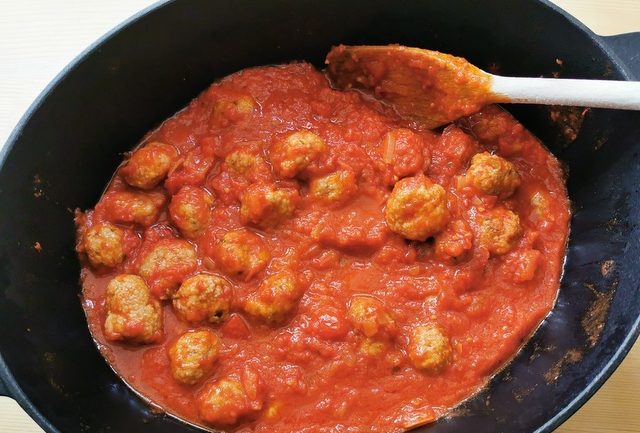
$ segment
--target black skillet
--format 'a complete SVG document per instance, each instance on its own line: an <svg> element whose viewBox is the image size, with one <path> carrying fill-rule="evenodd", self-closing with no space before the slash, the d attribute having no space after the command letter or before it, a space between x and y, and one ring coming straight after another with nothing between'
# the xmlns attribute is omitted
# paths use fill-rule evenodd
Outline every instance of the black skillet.
<svg viewBox="0 0 640 433"><path fill-rule="evenodd" d="M640 33L604 38L595 35L577 21L544 0L422 0L404 1L358 0L180 0L155 5L110 33L68 66L40 96L17 126L1 156L0 185L0 380L0 393L12 396L47 432L196 432L175 419L155 414L119 380L93 346L79 302L78 264L74 251L73 209L92 207L125 151L131 148L145 133L186 104L215 79L245 67L286 62L300 58L321 66L326 53L333 44L378 44L397 43L434 49L462 56L480 67L509 75L625 79L640 78ZM568 256L557 306L513 362L492 380L487 389L465 403L450 416L422 430L432 432L524 432L553 430L593 394L621 361L638 336L640 309L640 235L638 227L640 204L640 113L588 110L576 140L572 141L571 125L551 120L550 108L541 106L506 107L565 163L569 171L568 186L574 210ZM43 250L33 249L38 241Z"/></svg>

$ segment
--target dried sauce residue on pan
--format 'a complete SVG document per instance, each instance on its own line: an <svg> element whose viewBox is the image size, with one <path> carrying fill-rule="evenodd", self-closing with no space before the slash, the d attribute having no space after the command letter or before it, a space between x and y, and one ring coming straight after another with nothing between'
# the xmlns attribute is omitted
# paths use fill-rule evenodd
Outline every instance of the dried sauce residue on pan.
<svg viewBox="0 0 640 433"><path fill-rule="evenodd" d="M529 387L515 390L513 392L513 396L515 400L519 403L520 403L537 388L537 384Z"/></svg>
<svg viewBox="0 0 640 433"><path fill-rule="evenodd" d="M549 115L551 120L557 131L559 140L567 145L576 140L585 116L589 110L588 108L576 107L554 106L549 106Z"/></svg>
<svg viewBox="0 0 640 433"><path fill-rule="evenodd" d="M595 346L599 340L601 336L605 326L612 299L617 285L617 280L612 282L609 290L605 292L600 292L596 290L593 284L585 283L585 286L591 290L595 297L595 299L590 306L581 321L582 327L587 337L588 347L591 348ZM601 274L605 277L611 273L616 262L610 261L604 261L601 267Z"/></svg>
<svg viewBox="0 0 640 433"><path fill-rule="evenodd" d="M606 260L601 263L600 271L602 276L606 278L607 277L608 277L615 268L615 261L613 260Z"/></svg>
<svg viewBox="0 0 640 433"><path fill-rule="evenodd" d="M43 196L44 192L42 188L42 180L39 175L40 174L35 174L33 178L33 195L35 198L39 198Z"/></svg>
<svg viewBox="0 0 640 433"><path fill-rule="evenodd" d="M561 374L563 369L567 366L575 363L581 360L583 353L580 349L575 348L567 351L564 356L551 367L544 375L545 381L549 384L553 383L558 379Z"/></svg>
<svg viewBox="0 0 640 433"><path fill-rule="evenodd" d="M541 356L542 354L549 353L555 350L557 348L553 345L543 346L536 342L537 343L534 343L533 351L529 357L529 362L531 363Z"/></svg>

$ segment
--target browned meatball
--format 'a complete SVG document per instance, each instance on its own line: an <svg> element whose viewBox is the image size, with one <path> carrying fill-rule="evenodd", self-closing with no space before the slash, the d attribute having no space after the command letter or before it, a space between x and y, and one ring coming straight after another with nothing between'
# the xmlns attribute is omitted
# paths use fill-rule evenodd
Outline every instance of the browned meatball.
<svg viewBox="0 0 640 433"><path fill-rule="evenodd" d="M113 267L121 263L124 259L123 238L123 231L115 225L108 223L99 223L94 225L85 232L83 246L89 260L93 266L100 266Z"/></svg>
<svg viewBox="0 0 640 433"><path fill-rule="evenodd" d="M514 165L510 162L496 155L486 152L473 155L470 166L465 175L466 181L482 192L489 195L495 195L502 199L511 196L520 184L520 178Z"/></svg>
<svg viewBox="0 0 640 433"><path fill-rule="evenodd" d="M205 386L203 390L199 395L197 400L200 417L207 423L218 426L228 426L236 423L238 419L253 412L250 401L241 383L233 379L225 378L212 383Z"/></svg>
<svg viewBox="0 0 640 433"><path fill-rule="evenodd" d="M212 257L219 269L231 276L240 277L246 281L252 278L256 274L266 267L271 258L271 256L263 240L257 235L246 229L241 229L232 231L226 233L219 242L216 243L211 252Z"/></svg>
<svg viewBox="0 0 640 433"><path fill-rule="evenodd" d="M367 357L374 358L379 358L384 353L385 349L389 343L385 341L377 340L373 338L365 338L360 344L358 348L358 353Z"/></svg>
<svg viewBox="0 0 640 433"><path fill-rule="evenodd" d="M387 201L385 211L385 217L388 227L393 231L408 239L424 241L428 237L437 233L445 227L447 222L447 199L445 189L423 176L405 178L396 183Z"/></svg>
<svg viewBox="0 0 640 433"><path fill-rule="evenodd" d="M201 235L209 222L211 206L213 202L213 197L205 190L201 188L193 186L184 186L177 194L172 197L169 207L169 213L173 223L185 237L193 239Z"/></svg>
<svg viewBox="0 0 640 433"><path fill-rule="evenodd" d="M189 242L177 239L161 239L144 255L139 267L139 273L149 285L153 294L161 299L168 299L178 287L185 277L194 272L197 266L197 258L195 249Z"/></svg>
<svg viewBox="0 0 640 433"><path fill-rule="evenodd" d="M228 168L237 174L244 175L254 174L254 172L262 170L266 165L265 161L259 156L248 150L243 149L239 149L228 154L225 158L225 163Z"/></svg>
<svg viewBox="0 0 640 433"><path fill-rule="evenodd" d="M106 302L107 314L104 326L105 337L111 341L126 341L132 343L151 343L159 341L162 337L162 311L160 303L150 295L149 289L143 279L135 275L122 274L115 277L109 282L106 292Z"/></svg>
<svg viewBox="0 0 640 433"><path fill-rule="evenodd" d="M510 251L516 244L522 232L519 216L513 212L502 207L477 215L477 238L480 244L486 248L492 255L501 255Z"/></svg>
<svg viewBox="0 0 640 433"><path fill-rule="evenodd" d="M294 274L289 271L282 271L262 281L256 293L250 296L244 307L245 311L251 315L267 322L280 322L296 307L298 299L302 296L302 290Z"/></svg>
<svg viewBox="0 0 640 433"><path fill-rule="evenodd" d="M173 306L179 316L185 320L191 322L203 322L218 323L224 320L227 316L230 309L233 298L233 291L230 285L223 279L214 275L204 274L200 274L188 278L184 280L179 289L173 296Z"/></svg>
<svg viewBox="0 0 640 433"><path fill-rule="evenodd" d="M275 143L270 152L270 156L274 171L282 177L287 178L295 177L299 173L326 151L326 144L323 139L311 131L302 130L293 133L281 140Z"/></svg>
<svg viewBox="0 0 640 433"><path fill-rule="evenodd" d="M172 345L169 349L168 353L170 361L171 372L175 380L184 384L192 385L198 382L204 377L212 372L216 359L217 361L220 342L219 337L212 330L205 328L188 331L180 336Z"/></svg>
<svg viewBox="0 0 640 433"><path fill-rule="evenodd" d="M254 224L263 228L274 227L292 215L294 211L298 197L298 192L290 188L278 188L273 185L259 184L255 184L248 187L241 196L241 200L240 217L243 224Z"/></svg>
<svg viewBox="0 0 640 433"><path fill-rule="evenodd" d="M108 220L114 223L135 224L146 227L156 223L166 199L163 193L150 193L123 191L118 191L106 194L96 207L96 213L103 215Z"/></svg>
<svg viewBox="0 0 640 433"><path fill-rule="evenodd" d="M158 142L152 142L147 144L133 153L125 166L120 170L120 174L129 185L142 189L151 189L158 185L167 175L172 166L176 161L178 156L178 152L173 146Z"/></svg>
<svg viewBox="0 0 640 433"><path fill-rule="evenodd" d="M365 336L372 338L389 337L393 335L396 329L395 322L381 301L375 298L368 296L354 296L350 302L348 313L348 317L353 327Z"/></svg>
<svg viewBox="0 0 640 433"><path fill-rule="evenodd" d="M383 138L380 147L383 161L391 166L397 179L418 174L422 172L424 165L424 157L425 149L425 145L421 137L411 130L404 128L390 130Z"/></svg>
<svg viewBox="0 0 640 433"><path fill-rule="evenodd" d="M452 356L452 348L449 340L440 327L432 324L416 326L411 332L408 350L408 354L411 361L416 368L432 373L436 373L443 369L451 360Z"/></svg>
<svg viewBox="0 0 640 433"><path fill-rule="evenodd" d="M222 128L244 120L249 118L256 108L257 105L252 96L246 95L226 95L222 96L215 102L211 117L211 126L214 128Z"/></svg>
<svg viewBox="0 0 640 433"><path fill-rule="evenodd" d="M343 203L351 197L357 192L357 182L356 177L352 170L343 169L322 177L311 180L309 187L309 192L312 197L328 203Z"/></svg>

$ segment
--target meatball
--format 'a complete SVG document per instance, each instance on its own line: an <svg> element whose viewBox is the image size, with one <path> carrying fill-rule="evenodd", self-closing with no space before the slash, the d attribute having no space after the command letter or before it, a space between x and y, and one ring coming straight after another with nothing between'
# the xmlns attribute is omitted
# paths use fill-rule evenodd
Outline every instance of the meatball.
<svg viewBox="0 0 640 433"><path fill-rule="evenodd" d="M168 299L185 277L196 270L197 264L197 258L195 249L189 242L177 239L160 239L143 257L139 269L139 273L149 285L153 294L161 299Z"/></svg>
<svg viewBox="0 0 640 433"><path fill-rule="evenodd" d="M243 278L246 282L256 274L266 267L271 258L271 256L263 240L257 235L246 229L241 229L232 231L226 233L219 242L216 243L211 252L212 257L218 267L228 275Z"/></svg>
<svg viewBox="0 0 640 433"><path fill-rule="evenodd" d="M513 281L518 283L522 283L533 280L539 267L543 260L543 256L542 252L532 249L512 253L505 262L507 271Z"/></svg>
<svg viewBox="0 0 640 433"><path fill-rule="evenodd" d="M256 106L255 100L249 95L238 95L234 96L226 95L216 101L211 116L211 127L216 128L222 128L249 118L254 111Z"/></svg>
<svg viewBox="0 0 640 433"><path fill-rule="evenodd" d="M177 194L172 197L169 207L169 214L173 223L185 237L193 239L199 236L207 226L210 216L210 209L213 202L213 197L205 190L201 188L193 186L184 186Z"/></svg>
<svg viewBox="0 0 640 433"><path fill-rule="evenodd" d="M485 194L498 196L501 199L511 196L520 184L520 178L514 165L510 162L496 155L493 155L487 152L483 152L473 156L471 163L465 175L466 181Z"/></svg>
<svg viewBox="0 0 640 433"><path fill-rule="evenodd" d="M150 193L123 191L117 191L106 194L96 207L96 212L104 214L105 218L114 223L133 224L137 224L144 227L150 226L156 222L158 218L166 200L164 194L160 193Z"/></svg>
<svg viewBox="0 0 640 433"><path fill-rule="evenodd" d="M244 192L241 197L240 219L243 224L254 224L263 228L274 227L293 214L298 196L298 191L288 188L278 188L273 185L259 184L255 184L248 187Z"/></svg>
<svg viewBox="0 0 640 433"><path fill-rule="evenodd" d="M371 338L365 338L360 344L358 348L358 353L366 357L374 358L378 358L382 355L386 348L386 343L381 341L376 340Z"/></svg>
<svg viewBox="0 0 640 433"><path fill-rule="evenodd" d="M423 171L424 159L424 149L425 145L421 137L413 131L403 128L394 129L385 134L380 145L380 150L383 161L391 166L394 174L397 178L401 178L418 174Z"/></svg>
<svg viewBox="0 0 640 433"><path fill-rule="evenodd" d="M477 232L477 238L479 243L486 248L492 255L502 255L510 251L515 245L522 231L521 229L519 216L515 213L502 207L499 207L485 213L478 215Z"/></svg>
<svg viewBox="0 0 640 433"><path fill-rule="evenodd" d="M85 232L84 237L84 249L90 262L94 266L100 266L113 267L121 263L124 259L123 238L123 230L110 223L99 223L94 225Z"/></svg>
<svg viewBox="0 0 640 433"><path fill-rule="evenodd" d="M291 134L282 140L275 143L270 152L271 161L275 172L282 177L287 178L293 178L303 170L313 161L326 151L326 144L324 140L313 132L302 130Z"/></svg>
<svg viewBox="0 0 640 433"><path fill-rule="evenodd" d="M388 227L393 231L408 239L422 241L443 229L447 222L447 200L446 193L443 187L423 176L405 178L396 183L387 201L385 211L385 217Z"/></svg>
<svg viewBox="0 0 640 433"><path fill-rule="evenodd" d="M205 376L212 372L214 364L217 359L220 344L220 340L216 333L211 330L206 328L188 331L180 336L173 344L168 351L172 375L176 381L185 384L192 385L198 382Z"/></svg>
<svg viewBox="0 0 640 433"><path fill-rule="evenodd" d="M207 385L199 395L197 401L200 417L207 423L220 426L228 426L236 423L238 419L253 412L250 401L241 383L235 380L226 378Z"/></svg>
<svg viewBox="0 0 640 433"><path fill-rule="evenodd" d="M338 203L344 202L355 194L357 190L357 183L355 174L350 170L340 170L323 177L313 179L309 185L309 192L311 196L320 200L331 203L331 202Z"/></svg>
<svg viewBox="0 0 640 433"><path fill-rule="evenodd" d="M132 343L153 343L159 341L162 337L162 309L160 303L150 295L150 291L143 279L136 275L121 274L115 277L109 282L106 291L106 302L107 314L104 326L105 337L111 341L126 341Z"/></svg>
<svg viewBox="0 0 640 433"><path fill-rule="evenodd" d="M298 300L302 294L302 290L294 274L289 271L282 271L262 281L256 293L252 294L246 303L244 308L246 312L255 317L271 323L282 321L296 306Z"/></svg>
<svg viewBox="0 0 640 433"><path fill-rule="evenodd" d="M131 186L146 190L154 188L165 178L172 166L176 161L178 156L178 152L173 146L158 142L151 142L133 153L125 166L119 171L126 182Z"/></svg>
<svg viewBox="0 0 640 433"><path fill-rule="evenodd" d="M353 327L365 336L370 338L375 337L390 336L396 331L395 323L393 319L386 309L382 302L375 298L368 296L354 296L351 300L348 312L348 317Z"/></svg>
<svg viewBox="0 0 640 433"><path fill-rule="evenodd" d="M411 361L416 368L432 373L436 373L443 369L451 360L452 356L452 348L449 340L441 328L432 324L416 326L411 332L408 349L408 354Z"/></svg>
<svg viewBox="0 0 640 433"><path fill-rule="evenodd" d="M467 251L471 249L473 245L473 233L466 222L463 220L454 220L448 225L446 229L435 238L435 251L438 256L442 258L457 258L461 256Z"/></svg>
<svg viewBox="0 0 640 433"><path fill-rule="evenodd" d="M230 285L223 279L214 275L204 274L200 274L188 278L183 282L178 290L173 297L173 306L179 316L185 320L191 322L203 322L218 323L224 320L227 316L229 312L233 298L233 291Z"/></svg>
<svg viewBox="0 0 640 433"><path fill-rule="evenodd" d="M228 154L225 158L225 163L228 168L237 174L244 175L253 174L253 172L261 170L267 166L264 160L259 156L247 150L239 149L241 150L236 150Z"/></svg>

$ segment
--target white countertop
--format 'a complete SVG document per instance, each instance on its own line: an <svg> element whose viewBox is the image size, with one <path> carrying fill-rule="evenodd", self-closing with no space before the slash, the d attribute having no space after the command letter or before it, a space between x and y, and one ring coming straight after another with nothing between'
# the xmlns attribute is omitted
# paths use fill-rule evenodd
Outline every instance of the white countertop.
<svg viewBox="0 0 640 433"><path fill-rule="evenodd" d="M62 68L99 37L134 13L154 3L148 0L0 0L0 132L0 145L4 144L11 131L29 105ZM612 377L590 401L556 432L562 433L587 432L640 433L640 347L639 343ZM640 0L552 0L557 4L569 11L597 33L605 35L635 31L640 31ZM0 433L37 433L42 431L12 400L0 396Z"/></svg>

